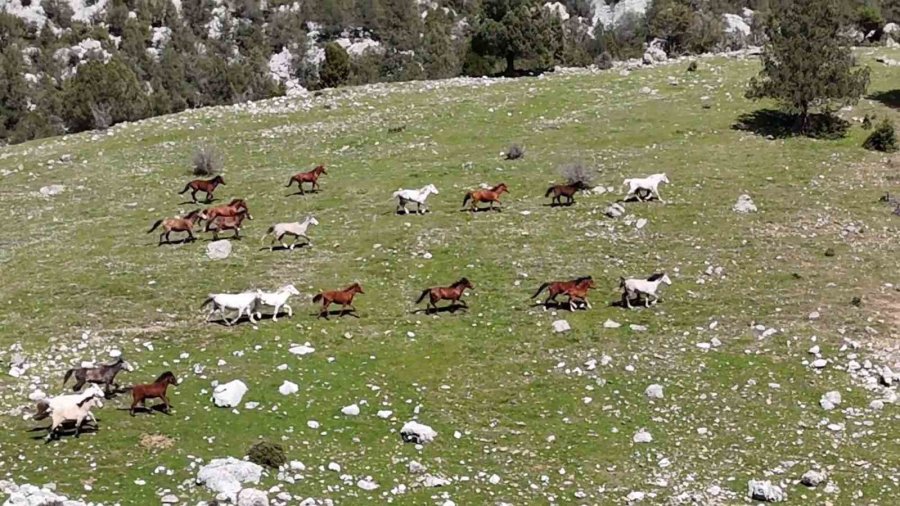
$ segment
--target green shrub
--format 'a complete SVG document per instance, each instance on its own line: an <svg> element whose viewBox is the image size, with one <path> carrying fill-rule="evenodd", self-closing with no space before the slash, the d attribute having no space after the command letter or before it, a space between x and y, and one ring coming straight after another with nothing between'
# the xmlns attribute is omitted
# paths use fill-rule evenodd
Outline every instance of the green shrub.
<svg viewBox="0 0 900 506"><path fill-rule="evenodd" d="M250 461L262 466L276 469L288 462L285 454L284 448L280 445L265 441L262 441L251 446L247 453Z"/></svg>
<svg viewBox="0 0 900 506"><path fill-rule="evenodd" d="M869 150L885 152L894 152L898 150L897 141L894 128L893 123L887 119L883 119L865 141L863 147Z"/></svg>
<svg viewBox="0 0 900 506"><path fill-rule="evenodd" d="M107 126L123 121L132 121L143 118L145 113L146 97L136 75L123 61L116 57L105 63L98 61L91 61L80 66L76 75L67 81L63 90L64 118L67 126L74 131L78 131Z"/></svg>
<svg viewBox="0 0 900 506"><path fill-rule="evenodd" d="M594 61L594 65L599 69L604 70L610 69L613 67L614 63L613 59L611 55L608 51L604 51L596 57Z"/></svg>
<svg viewBox="0 0 900 506"><path fill-rule="evenodd" d="M46 14L48 19L61 28L68 28L71 26L74 13L72 8L67 0L42 0L41 5Z"/></svg>
<svg viewBox="0 0 900 506"><path fill-rule="evenodd" d="M696 72L698 69L698 64L696 60L690 62L687 69L688 72Z"/></svg>
<svg viewBox="0 0 900 506"><path fill-rule="evenodd" d="M335 42L330 42L325 47L325 59L319 72L320 82L323 87L335 87L340 86L346 83L350 75L350 59L348 54L345 49Z"/></svg>

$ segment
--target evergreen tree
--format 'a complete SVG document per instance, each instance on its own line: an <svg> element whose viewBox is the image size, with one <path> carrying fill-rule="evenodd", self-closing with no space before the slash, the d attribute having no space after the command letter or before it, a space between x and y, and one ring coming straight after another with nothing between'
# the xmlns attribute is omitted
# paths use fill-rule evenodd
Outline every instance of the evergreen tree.
<svg viewBox="0 0 900 506"><path fill-rule="evenodd" d="M144 117L146 98L138 78L125 62L118 57L114 57L107 63L95 60L86 63L80 66L76 75L66 82L64 90L65 118L67 126L74 131L105 127L97 116L106 115L110 125L123 121L133 121Z"/></svg>
<svg viewBox="0 0 900 506"><path fill-rule="evenodd" d="M4 48L0 53L0 139L6 139L17 128L18 124L28 111L28 99L29 91L27 83L24 78L25 67L18 45L12 45Z"/></svg>
<svg viewBox="0 0 900 506"><path fill-rule="evenodd" d="M450 35L450 25L445 14L441 8L429 12L425 21L423 41L420 51L425 75L430 79L437 79L453 77L459 74L460 64Z"/></svg>
<svg viewBox="0 0 900 506"><path fill-rule="evenodd" d="M766 30L769 39L762 56L763 70L750 81L746 97L753 99L772 98L778 101L786 112L796 116L798 129L803 132L809 132L811 110L818 109L830 114L834 106L854 105L865 92L869 82L869 68L857 68L849 44L841 36L841 14L836 0L794 0L771 14Z"/></svg>
<svg viewBox="0 0 900 506"><path fill-rule="evenodd" d="M325 60L322 65L319 72L321 85L325 87L336 87L346 83L349 77L350 71L350 59L348 54L345 49L335 42L330 42L325 47Z"/></svg>
<svg viewBox="0 0 900 506"><path fill-rule="evenodd" d="M505 61L507 74L515 73L515 59L526 58L544 63L552 59L552 45L550 39L549 14L532 0L485 0L480 14L475 23L472 41L472 49L479 55L496 57Z"/></svg>

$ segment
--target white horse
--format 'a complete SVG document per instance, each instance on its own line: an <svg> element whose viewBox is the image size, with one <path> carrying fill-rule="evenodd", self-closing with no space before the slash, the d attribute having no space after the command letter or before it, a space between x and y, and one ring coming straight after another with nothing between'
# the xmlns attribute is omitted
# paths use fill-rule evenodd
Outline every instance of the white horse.
<svg viewBox="0 0 900 506"><path fill-rule="evenodd" d="M211 303L213 307L207 317L206 321L209 321L213 314L218 311L222 314L222 318L225 323L230 326L237 322L244 313L246 313L251 323L256 323L253 317L252 311L257 301L258 293L254 291L235 294L209 294L208 298L202 303L201 308ZM237 314L230 323L225 314L225 309L230 309L237 310Z"/></svg>
<svg viewBox="0 0 900 506"><path fill-rule="evenodd" d="M406 214L410 213L406 206L410 202L417 204L417 213L422 214L428 209L424 202L430 194L439 194L439 192L433 184L429 184L419 189L400 189L392 194L393 198L398 198L397 212L401 210ZM426 208L423 210L423 205Z"/></svg>
<svg viewBox="0 0 900 506"><path fill-rule="evenodd" d="M269 292L257 291L257 306L261 305L274 307L272 320L277 322L277 316L281 307L285 307L289 317L292 317L292 307L286 303L291 295L301 295L292 283L279 288L276 292ZM261 318L263 314L257 310L257 318Z"/></svg>
<svg viewBox="0 0 900 506"><path fill-rule="evenodd" d="M665 173L659 173L643 178L633 178L624 180L624 185L628 186L629 190L625 197L625 201L634 196L640 201L644 200L640 194L641 190L649 192L653 196L662 201L658 188L660 183L670 183Z"/></svg>
<svg viewBox="0 0 900 506"><path fill-rule="evenodd" d="M97 421L91 412L92 407L102 407L102 401L105 397L104 390L95 384L91 384L85 391L75 394L63 395L39 401L37 405L37 412L34 416L33 420L40 420L50 417L52 421L45 441L50 441L56 434L57 429L66 421L75 421L75 437L79 437L81 426L85 419L89 419L96 425Z"/></svg>
<svg viewBox="0 0 900 506"><path fill-rule="evenodd" d="M261 243L270 234L274 234L270 246L277 240L281 242L284 247L293 250L296 242L297 238L301 237L305 239L310 246L312 240L306 235L310 225L320 225L314 216L308 216L301 222L278 223L269 228L262 238ZM293 236L293 241L289 247L282 239L287 235Z"/></svg>
<svg viewBox="0 0 900 506"><path fill-rule="evenodd" d="M631 299L643 296L645 308L656 303L659 298L657 294L659 286L663 283L671 286L671 279L664 273L657 273L646 279L629 279L621 278L620 287L623 291L622 299L627 308L632 308Z"/></svg>

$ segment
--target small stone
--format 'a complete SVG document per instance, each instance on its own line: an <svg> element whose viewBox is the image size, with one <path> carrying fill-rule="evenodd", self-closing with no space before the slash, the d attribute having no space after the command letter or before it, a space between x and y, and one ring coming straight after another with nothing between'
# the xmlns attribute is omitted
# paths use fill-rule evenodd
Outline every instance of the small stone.
<svg viewBox="0 0 900 506"><path fill-rule="evenodd" d="M500 483L501 481L501 477L496 474L492 474L489 478L489 482L492 484L496 485Z"/></svg>
<svg viewBox="0 0 900 506"><path fill-rule="evenodd" d="M664 394L663 387L658 384L652 384L647 387L645 391L645 395L649 398L660 399L664 398Z"/></svg>
<svg viewBox="0 0 900 506"><path fill-rule="evenodd" d="M640 429L637 433L634 434L633 439L633 443L647 443L652 442L652 435L644 429Z"/></svg>
<svg viewBox="0 0 900 506"><path fill-rule="evenodd" d="M223 240L214 241L207 244L206 253L207 257L212 260L220 260L228 258L232 251L231 241L223 239Z"/></svg>
<svg viewBox="0 0 900 506"><path fill-rule="evenodd" d="M815 488L826 480L827 476L823 471L810 470L802 475L801 480L802 484L808 487Z"/></svg>
<svg viewBox="0 0 900 506"><path fill-rule="evenodd" d="M749 195L743 194L738 197L737 201L733 207L733 211L742 214L753 213L757 211L757 208L752 199Z"/></svg>
<svg viewBox="0 0 900 506"><path fill-rule="evenodd" d="M409 421L401 429L400 434L404 442L418 444L423 444L431 442L438 435L431 427L415 421Z"/></svg>
<svg viewBox="0 0 900 506"><path fill-rule="evenodd" d="M811 363L811 367L818 369L821 369L827 366L827 361L824 359L817 359Z"/></svg>
<svg viewBox="0 0 900 506"><path fill-rule="evenodd" d="M817 311L811 311L808 316L809 320L818 320L820 317L820 313Z"/></svg>
<svg viewBox="0 0 900 506"><path fill-rule="evenodd" d="M774 485L769 481L750 480L748 484L748 495L754 500L769 502L781 502L786 500L786 495L779 486Z"/></svg>
<svg viewBox="0 0 900 506"><path fill-rule="evenodd" d="M283 384L279 388L279 392L283 395L290 395L296 393L299 389L298 385L292 382L285 380Z"/></svg>
<svg viewBox="0 0 900 506"><path fill-rule="evenodd" d="M344 415L351 416L358 416L360 413L360 407L356 404L351 404L353 405L346 406L341 409L341 411Z"/></svg>
<svg viewBox="0 0 900 506"><path fill-rule="evenodd" d="M387 419L391 417L393 413L393 411L389 410L379 410L377 413L378 418Z"/></svg>
<svg viewBox="0 0 900 506"><path fill-rule="evenodd" d="M559 333L566 332L572 329L569 324L566 320L557 320L552 323L552 327L555 333Z"/></svg>
<svg viewBox="0 0 900 506"><path fill-rule="evenodd" d="M621 324L610 319L608 319L604 322L603 327L609 329L613 329L621 327Z"/></svg>
<svg viewBox="0 0 900 506"><path fill-rule="evenodd" d="M58 195L62 193L65 189L65 185L52 184L54 185L45 186L39 189L39 193L44 196L47 197Z"/></svg>

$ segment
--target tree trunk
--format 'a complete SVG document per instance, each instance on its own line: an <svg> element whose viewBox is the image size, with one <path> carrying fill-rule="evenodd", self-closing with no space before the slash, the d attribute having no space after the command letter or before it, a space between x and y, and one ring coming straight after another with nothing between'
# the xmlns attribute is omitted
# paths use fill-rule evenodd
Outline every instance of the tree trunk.
<svg viewBox="0 0 900 506"><path fill-rule="evenodd" d="M515 71L514 66L514 54L509 51L506 55L506 69L505 73L510 76L514 74Z"/></svg>

